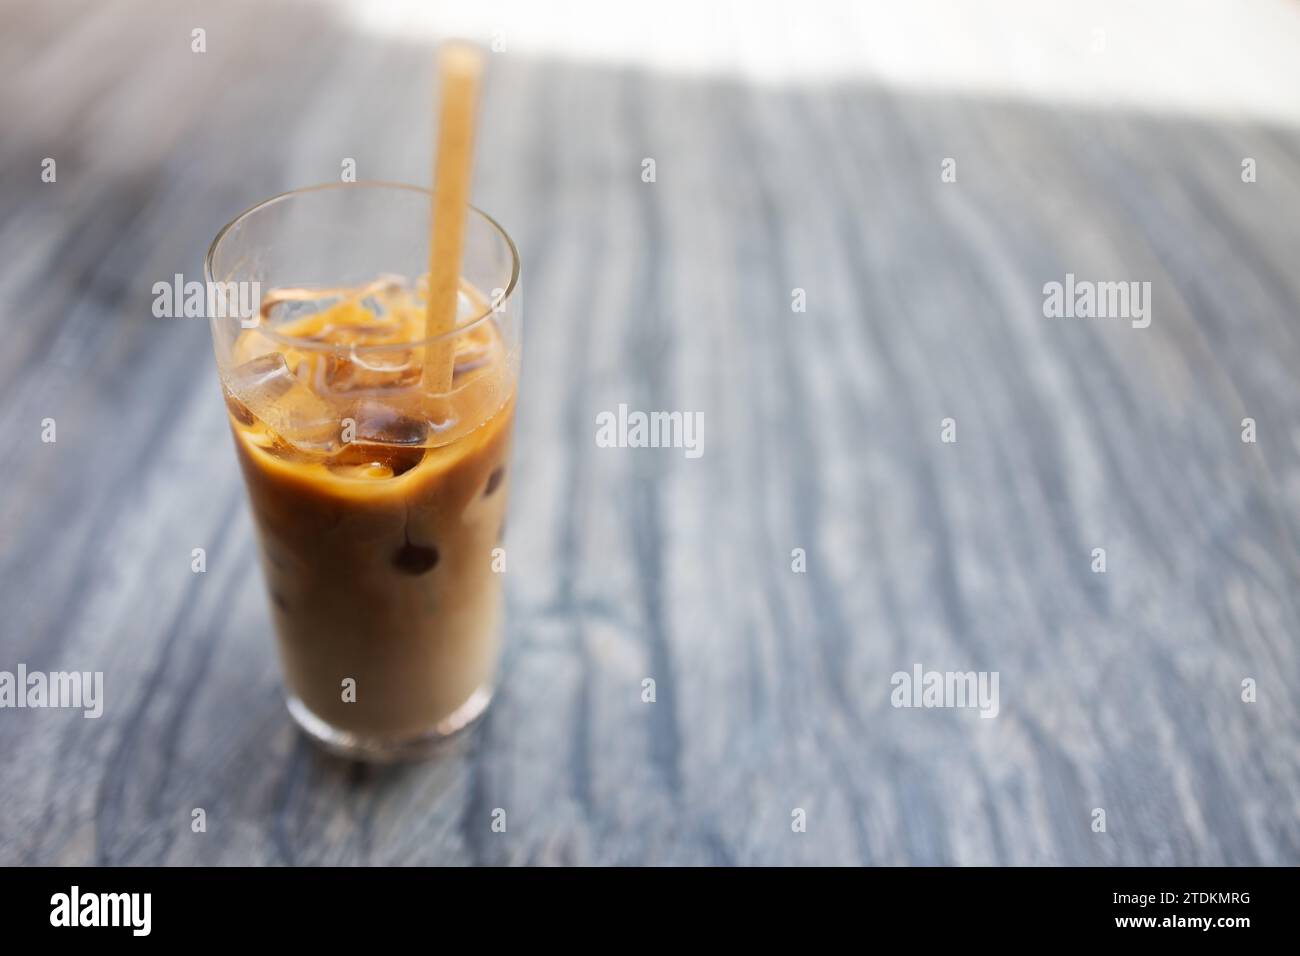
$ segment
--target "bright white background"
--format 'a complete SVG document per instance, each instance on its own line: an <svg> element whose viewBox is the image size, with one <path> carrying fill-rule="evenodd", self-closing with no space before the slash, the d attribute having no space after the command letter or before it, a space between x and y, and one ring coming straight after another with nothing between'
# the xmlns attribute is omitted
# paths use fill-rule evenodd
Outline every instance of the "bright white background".
<svg viewBox="0 0 1300 956"><path fill-rule="evenodd" d="M458 35L503 45L512 54L619 62L663 70L740 75L756 81L853 77L893 85L1043 99L1060 102L1112 104L1158 111L1261 118L1300 123L1300 3L1284 0L898 0L887 2L836 0L657 0L641 2L622 0L432 0L329 0L363 29L421 39Z"/></svg>

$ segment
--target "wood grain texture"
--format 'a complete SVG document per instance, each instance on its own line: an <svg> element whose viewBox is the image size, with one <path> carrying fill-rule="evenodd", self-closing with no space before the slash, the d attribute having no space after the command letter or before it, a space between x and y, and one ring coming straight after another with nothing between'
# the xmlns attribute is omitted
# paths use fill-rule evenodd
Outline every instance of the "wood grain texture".
<svg viewBox="0 0 1300 956"><path fill-rule="evenodd" d="M199 272L216 229L260 197L337 176L349 156L361 177L423 182L430 167L431 60L426 47L351 34L323 10L235 4L200 10L209 52L189 52L197 12L176 4L4 4L0 34L0 474L0 669L103 670L108 701L99 721L63 711L0 710L0 864L714 863L1300 864L1300 389L1300 270L1300 130L895 90L850 82L770 87L503 55L490 62L474 197L513 233L524 255L525 347L508 540L508 656L494 708L450 754L433 764L374 771L317 754L286 717L251 530L203 321L152 317L152 283ZM891 708L889 676L918 662L931 669L999 671L1001 714ZM595 415L618 405L703 412L705 455L596 447ZM1043 318L1042 285L1065 277L1152 282L1153 324ZM1241 157L1258 159L1259 182L1241 183ZM940 183L942 158L958 159L958 183ZM58 160L58 183L39 182L45 156ZM207 574L190 572L193 547L207 549ZM1257 419L1259 442L1241 442L1242 418ZM1108 573L1091 573L1092 548L1106 548ZM57 444L39 441L44 417L57 419ZM943 418L957 420L957 443L939 441ZM1091 832L1092 808L1106 808L1107 833ZM806 549L807 573L791 572L791 549ZM207 833L190 832L194 807L207 810ZM1258 681L1258 702L1241 701L1242 679ZM793 288L806 289L808 312L791 312ZM490 831L493 809L507 810L507 833ZM792 809L807 811L807 833L791 832ZM656 183L641 182L642 158L656 159Z"/></svg>

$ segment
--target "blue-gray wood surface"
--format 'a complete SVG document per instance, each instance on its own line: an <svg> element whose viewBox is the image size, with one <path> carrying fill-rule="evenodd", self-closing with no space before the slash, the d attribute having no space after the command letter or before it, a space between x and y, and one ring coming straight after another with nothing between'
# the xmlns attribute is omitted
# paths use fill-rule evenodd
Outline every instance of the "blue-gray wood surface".
<svg viewBox="0 0 1300 956"><path fill-rule="evenodd" d="M514 233L524 257L526 342L508 536L508 659L490 715L438 762L376 771L319 754L294 729L283 707L266 600L204 321L153 317L153 283L200 276L202 254L219 226L255 200L295 186L337 179L347 157L363 179L428 180L432 68L426 45L352 33L324 11L253 5L6 3L0 10L0 669L103 671L106 709L98 721L64 710L0 710L0 863L715 863L1300 864L1300 520L1300 269L1300 131L1280 125L891 89L852 81L770 86L504 54L491 60L473 195ZM704 455L596 447L595 416L619 405L704 413ZM1066 277L1152 283L1152 322L1044 318L1042 285ZM891 707L891 674L913 668L999 672L1000 713ZM1258 182L1242 182L1242 157L1257 160ZM207 573L191 572L193 548L207 549ZM190 52L200 13L208 52ZM944 158L957 159L957 182L940 181ZM41 182L43 158L56 159L57 182ZM957 442L941 442L942 419L955 420ZM57 421L57 442L41 441L43 419Z"/></svg>

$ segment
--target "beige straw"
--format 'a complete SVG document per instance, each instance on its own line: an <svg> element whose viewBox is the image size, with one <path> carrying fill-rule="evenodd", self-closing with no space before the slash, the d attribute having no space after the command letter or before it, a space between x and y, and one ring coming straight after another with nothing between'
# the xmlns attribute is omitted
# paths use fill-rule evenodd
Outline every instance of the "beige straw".
<svg viewBox="0 0 1300 956"><path fill-rule="evenodd" d="M441 336L455 329L465 226L467 215L478 87L482 69L482 56L474 47L461 43L449 43L442 48L439 59L442 93L442 105L435 162L433 215L431 226L429 281L426 320L426 339ZM449 392L453 372L454 344L449 338L426 346L423 374L426 391L436 393Z"/></svg>

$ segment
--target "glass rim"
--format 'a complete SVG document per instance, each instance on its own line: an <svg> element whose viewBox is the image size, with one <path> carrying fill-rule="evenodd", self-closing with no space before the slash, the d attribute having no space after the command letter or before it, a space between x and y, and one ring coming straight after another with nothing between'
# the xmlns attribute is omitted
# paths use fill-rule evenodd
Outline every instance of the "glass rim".
<svg viewBox="0 0 1300 956"><path fill-rule="evenodd" d="M429 188L396 181L382 180L361 180L354 182L329 182L300 187L279 193L249 206L220 228L211 243L204 258L205 285L216 282L213 265L214 259L222 242L233 228L261 211L285 201L304 195L332 190L365 187L402 190L423 195L433 202L435 193ZM395 343L365 344L331 344L283 334L259 323L254 328L280 342L301 349L349 354L381 352L412 348L447 340L476 328L497 312L489 301L486 310L464 323L439 335ZM467 204L468 212L479 217L504 240L511 257L511 274L500 301L504 302L511 298L518 285L520 273L520 257L514 240L500 223L488 213L473 204Z"/></svg>

